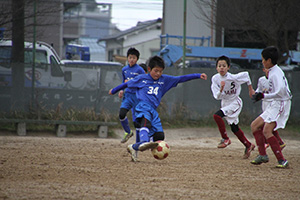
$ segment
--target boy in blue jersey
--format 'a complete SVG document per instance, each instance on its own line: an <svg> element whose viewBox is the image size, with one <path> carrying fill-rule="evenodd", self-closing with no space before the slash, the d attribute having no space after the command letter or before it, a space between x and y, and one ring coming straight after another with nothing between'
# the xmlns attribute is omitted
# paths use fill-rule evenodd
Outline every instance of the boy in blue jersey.
<svg viewBox="0 0 300 200"><path fill-rule="evenodd" d="M134 125L138 135L137 123L135 122L134 107L136 106L137 102L136 93L136 89L134 88L128 88L125 93L122 89L119 93L119 97L122 98L122 102L119 113L119 118L122 126L125 132L122 141L121 139L121 143L126 143L129 139L129 138L133 136L133 132L130 128L127 116L128 111L131 109L132 111L132 116ZM134 48L129 48L127 52L127 57L128 65L127 65L122 68L122 72L123 82L124 83L132 79L136 76L141 74L145 74L144 69L140 66L137 63L140 54L139 51Z"/></svg>
<svg viewBox="0 0 300 200"><path fill-rule="evenodd" d="M164 134L161 122L158 114L156 110L159 105L164 94L172 88L177 86L177 84L191 80L200 78L205 80L207 79L207 75L203 73L183 75L184 76L177 76L163 75L163 71L165 67L164 60L158 56L154 56L150 58L148 65L148 74L139 75L133 79L118 86L110 90L109 93L111 95L125 88L132 88L136 89L136 95L138 100L138 104L136 105L135 110L136 121L139 123L140 127L139 137L140 141L134 144L128 145L127 149L131 156L133 162L137 162L135 151L143 151L157 147L158 143L154 141L164 140ZM149 142L151 137L153 137L153 142Z"/></svg>

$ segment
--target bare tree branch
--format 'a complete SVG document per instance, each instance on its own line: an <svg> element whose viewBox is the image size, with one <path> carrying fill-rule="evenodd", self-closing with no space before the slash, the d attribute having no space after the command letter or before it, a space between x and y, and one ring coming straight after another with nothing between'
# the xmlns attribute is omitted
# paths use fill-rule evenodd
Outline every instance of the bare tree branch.
<svg viewBox="0 0 300 200"><path fill-rule="evenodd" d="M242 45L243 43L248 44L253 43L253 47L260 48L263 46L275 45L280 49L281 53L287 55L282 57L280 61L285 60L288 56L289 50L296 49L297 42L297 34L300 29L300 3L296 0L250 0L246 1L234 0L194 0L195 3L199 10L199 14L198 18L204 20L209 27L214 29L216 32L220 32L224 27L226 41L228 42Z"/></svg>

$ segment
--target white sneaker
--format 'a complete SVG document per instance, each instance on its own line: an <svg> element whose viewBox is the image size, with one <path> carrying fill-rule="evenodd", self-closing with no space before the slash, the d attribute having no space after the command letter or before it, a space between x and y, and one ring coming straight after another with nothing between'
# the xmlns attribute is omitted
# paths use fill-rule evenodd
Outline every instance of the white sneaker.
<svg viewBox="0 0 300 200"><path fill-rule="evenodd" d="M139 150L142 151L144 151L149 149L153 149L157 147L158 145L158 143L154 142L146 142L142 144L139 146Z"/></svg>
<svg viewBox="0 0 300 200"><path fill-rule="evenodd" d="M130 155L131 155L131 158L133 162L137 162L136 152L133 148L133 144L129 145L128 144L127 150Z"/></svg>

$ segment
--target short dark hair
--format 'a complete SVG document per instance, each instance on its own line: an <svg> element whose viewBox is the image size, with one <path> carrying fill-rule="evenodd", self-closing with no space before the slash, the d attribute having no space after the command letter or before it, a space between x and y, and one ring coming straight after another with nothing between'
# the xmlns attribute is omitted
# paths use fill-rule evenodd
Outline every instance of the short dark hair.
<svg viewBox="0 0 300 200"><path fill-rule="evenodd" d="M225 60L228 66L232 65L231 64L230 58L224 55L223 55L219 57L218 57L216 61L216 67L218 63L220 60Z"/></svg>
<svg viewBox="0 0 300 200"><path fill-rule="evenodd" d="M134 55L138 58L136 59L139 59L140 54L138 50L132 47L128 49L127 53L127 57L130 55Z"/></svg>
<svg viewBox="0 0 300 200"><path fill-rule="evenodd" d="M264 59L267 60L270 58L273 65L277 64L277 63L279 56L279 52L277 47L273 46L269 46L264 49L263 50L261 54Z"/></svg>
<svg viewBox="0 0 300 200"><path fill-rule="evenodd" d="M143 68L146 73L147 73L147 65L144 63L140 63L139 65Z"/></svg>
<svg viewBox="0 0 300 200"><path fill-rule="evenodd" d="M160 57L155 55L156 56L152 56L148 61L148 67L149 65L150 69L153 69L155 67L159 67L164 69L165 68L165 64L164 60Z"/></svg>

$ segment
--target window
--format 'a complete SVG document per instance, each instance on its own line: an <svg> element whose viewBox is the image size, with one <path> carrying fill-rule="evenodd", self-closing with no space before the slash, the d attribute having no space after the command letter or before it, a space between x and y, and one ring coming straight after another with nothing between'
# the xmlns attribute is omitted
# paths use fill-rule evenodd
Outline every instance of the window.
<svg viewBox="0 0 300 200"><path fill-rule="evenodd" d="M11 63L11 51L12 47L8 46L1 46L0 49L0 62L3 63L8 63L5 65L6 64L1 65L4 66L8 68L10 67L9 63ZM37 69L38 68L44 69L46 68L48 63L47 58L47 52L43 50L36 50L36 56L35 61ZM25 67L27 68L31 68L32 66L33 60L32 56L33 57L32 49L25 49L24 55L24 59Z"/></svg>
<svg viewBox="0 0 300 200"><path fill-rule="evenodd" d="M50 63L51 71L51 75L55 77L63 77L64 75L64 74L60 66L56 60L54 56L50 56Z"/></svg>
<svg viewBox="0 0 300 200"><path fill-rule="evenodd" d="M113 50L109 50L108 53L108 61L113 61Z"/></svg>
<svg viewBox="0 0 300 200"><path fill-rule="evenodd" d="M0 62L3 63L10 63L11 55L11 47L1 46L0 49Z"/></svg>

